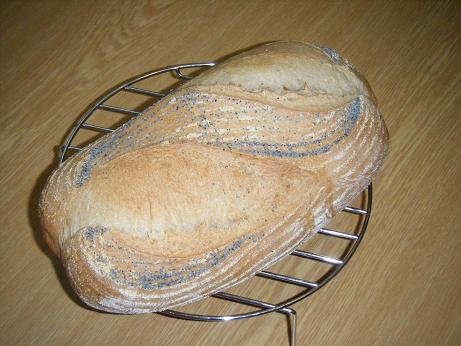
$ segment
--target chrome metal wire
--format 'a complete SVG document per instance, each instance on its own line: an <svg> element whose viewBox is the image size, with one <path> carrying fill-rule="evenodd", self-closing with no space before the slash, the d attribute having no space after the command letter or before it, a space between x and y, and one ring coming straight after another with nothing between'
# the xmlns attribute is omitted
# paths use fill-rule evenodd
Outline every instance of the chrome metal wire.
<svg viewBox="0 0 461 346"><path fill-rule="evenodd" d="M311 295L324 286L344 268L352 257L364 236L371 215L372 203L372 188L371 184L363 193L366 198L366 209L347 207L342 212L357 216L358 232L349 232L326 228L321 229L315 237L324 236L339 242L349 242L349 246L340 258L336 258L326 255L296 249L290 254L300 261L311 261L323 263L329 265L330 269L319 280L310 280L268 271L260 271L256 276L269 280L277 281L289 285L296 285L304 288L302 292L294 295L276 303L224 292L215 293L212 297L234 303L242 304L256 308L252 311L238 314L220 315L195 314L174 310L168 310L158 313L163 315L188 320L213 322L237 320L255 317L274 312L285 314L289 318L290 330L290 345L296 345L296 311L290 306ZM138 94L153 98L152 103L158 101L168 93L145 89L134 85L142 81L168 72L180 80L189 80L194 77L183 72L188 69L207 68L215 65L215 62L180 64L151 71L135 77L117 86L102 96L91 106L84 113L71 130L60 150L59 164L74 153L83 149L73 144L76 135L82 129L104 133L110 133L116 130L88 122L97 109L108 112L121 114L133 117L140 116L142 112L122 107L111 105L107 103L114 95L123 92Z"/></svg>

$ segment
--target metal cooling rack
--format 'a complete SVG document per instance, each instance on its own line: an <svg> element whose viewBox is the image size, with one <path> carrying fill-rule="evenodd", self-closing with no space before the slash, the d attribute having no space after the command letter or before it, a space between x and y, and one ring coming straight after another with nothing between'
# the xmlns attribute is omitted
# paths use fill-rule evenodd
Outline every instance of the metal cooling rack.
<svg viewBox="0 0 461 346"><path fill-rule="evenodd" d="M290 306L309 296L324 286L343 269L355 252L363 237L370 219L372 204L372 184L362 193L366 205L365 209L350 207L346 207L343 211L357 216L356 231L349 232L326 228L321 229L315 237L324 236L339 242L347 242L348 246L339 259L322 254L300 250L293 251L290 256L295 256L299 261L311 261L327 264L328 268L320 279L311 281L270 271L260 271L256 276L270 280L274 280L289 285L294 285L302 287L303 291L276 303L263 301L258 299L224 292L217 293L210 297L224 300L229 302L247 305L257 309L246 313L226 315L217 315L195 314L173 310L168 310L158 313L163 315L188 320L213 322L237 320L255 317L274 312L288 316L289 326L290 344L294 346L296 342L296 311ZM82 129L105 133L112 133L115 129L88 122L95 111L102 110L112 114L116 113L131 117L141 116L142 112L122 107L111 105L106 102L119 93L133 93L151 97L153 103L161 99L171 91L159 92L135 86L140 82L164 74L170 74L175 77L177 82L189 80L194 76L183 73L184 70L208 68L215 65L214 61L205 63L198 63L175 65L152 71L133 78L115 87L104 95L82 115L70 132L60 149L59 158L60 163L77 151L83 150L78 146L72 145L77 133Z"/></svg>

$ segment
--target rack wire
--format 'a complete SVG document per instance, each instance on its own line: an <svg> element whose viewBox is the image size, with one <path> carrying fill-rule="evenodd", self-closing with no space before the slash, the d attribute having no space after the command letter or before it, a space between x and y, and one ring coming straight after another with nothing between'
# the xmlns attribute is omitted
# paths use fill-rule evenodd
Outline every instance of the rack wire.
<svg viewBox="0 0 461 346"><path fill-rule="evenodd" d="M347 242L346 249L339 258L318 253L296 249L290 255L300 261L315 262L326 264L328 268L318 280L310 280L266 270L256 273L257 277L280 282L284 284L298 286L302 288L301 292L285 298L278 302L268 302L258 299L226 292L219 292L207 299L215 298L252 307L252 311L238 314L218 315L191 313L175 310L168 310L158 313L166 316L194 321L217 322L245 319L275 312L288 316L290 344L294 346L296 342L296 310L291 306L311 295L323 287L345 267L355 252L364 236L371 215L372 203L372 187L371 183L361 196L365 207L359 208L350 206L345 208L342 212L354 215L358 218L354 230L350 232L328 228L322 228L315 237L326 237L338 242ZM170 74L175 77L177 82L189 80L201 70L214 66L213 62L174 65L151 71L135 77L115 87L101 97L91 106L84 113L71 130L60 149L59 156L59 163L61 163L74 153L79 151L83 148L73 144L76 136L82 128L102 134L113 132L114 128L103 126L88 122L98 109L112 114L116 113L131 117L136 117L142 115L142 111L108 104L108 100L121 93L129 93L147 96L153 104L173 90L155 91L137 86L142 81L166 74ZM185 75L184 70L195 71Z"/></svg>

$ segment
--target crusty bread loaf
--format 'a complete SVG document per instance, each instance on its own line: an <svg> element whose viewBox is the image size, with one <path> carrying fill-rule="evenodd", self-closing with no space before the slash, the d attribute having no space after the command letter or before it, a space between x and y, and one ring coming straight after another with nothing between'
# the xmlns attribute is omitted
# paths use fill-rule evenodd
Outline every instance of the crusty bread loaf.
<svg viewBox="0 0 461 346"><path fill-rule="evenodd" d="M97 309L120 313L141 313L159 311L197 300L241 282L289 253L310 237L357 196L370 182L380 168L387 152L387 131L376 105L374 97L364 80L350 64L331 49L297 42L276 42L245 52L222 63L182 86L113 133L106 135L66 161L52 174L42 195L40 207L47 242L56 255L60 257L72 286L84 302Z"/></svg>

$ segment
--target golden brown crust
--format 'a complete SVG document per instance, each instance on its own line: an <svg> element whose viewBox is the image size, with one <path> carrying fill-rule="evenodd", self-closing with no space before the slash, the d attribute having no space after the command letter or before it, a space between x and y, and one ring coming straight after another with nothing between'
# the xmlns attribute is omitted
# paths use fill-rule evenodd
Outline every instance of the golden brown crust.
<svg viewBox="0 0 461 346"><path fill-rule="evenodd" d="M368 185L379 170L387 152L387 130L365 81L350 64L330 49L294 42L282 42L260 47L233 58L188 83L150 108L141 116L95 142L68 160L53 173L43 193L40 205L47 243L62 260L74 289L87 304L102 310L123 313L137 313L158 311L199 299L244 280L293 250L298 244L312 235Z"/></svg>

